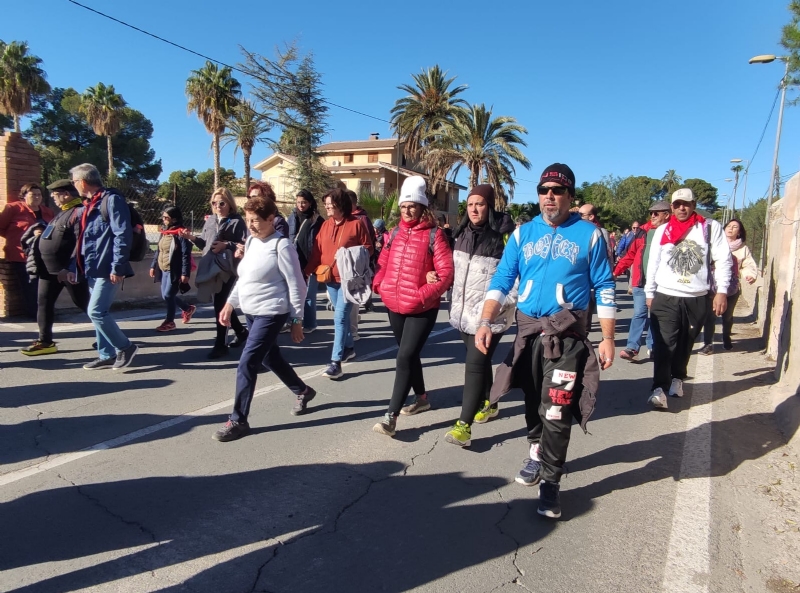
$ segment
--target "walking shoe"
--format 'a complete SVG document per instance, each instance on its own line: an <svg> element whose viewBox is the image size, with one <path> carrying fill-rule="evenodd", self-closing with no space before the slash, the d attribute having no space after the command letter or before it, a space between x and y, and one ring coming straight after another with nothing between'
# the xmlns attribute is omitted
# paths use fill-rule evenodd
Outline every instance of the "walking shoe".
<svg viewBox="0 0 800 593"><path fill-rule="evenodd" d="M316 325L315 327L307 328L303 328L303 333L305 334L309 334L314 332L317 328Z"/></svg>
<svg viewBox="0 0 800 593"><path fill-rule="evenodd" d="M331 379L336 379L342 376L343 374L341 367L341 363L338 361L331 361L323 373L323 375Z"/></svg>
<svg viewBox="0 0 800 593"><path fill-rule="evenodd" d="M499 413L499 403L491 404L489 400L485 400L482 407L475 415L474 422L480 424L488 422L492 418L496 417Z"/></svg>
<svg viewBox="0 0 800 593"><path fill-rule="evenodd" d="M677 397L681 398L684 394L683 389L683 384L682 380L673 377L669 391L669 397Z"/></svg>
<svg viewBox="0 0 800 593"><path fill-rule="evenodd" d="M315 397L316 391L309 386L306 386L304 393L296 395L296 401L290 412L295 416L305 414L307 404Z"/></svg>
<svg viewBox="0 0 800 593"><path fill-rule="evenodd" d="M92 361L83 365L83 368L89 370L99 370L107 368L111 368L116 364L116 359L112 357L113 358L103 359L99 358Z"/></svg>
<svg viewBox="0 0 800 593"><path fill-rule="evenodd" d="M714 345L708 344L707 344L703 346L703 348L699 352L705 355L712 355L714 351L713 346Z"/></svg>
<svg viewBox="0 0 800 593"><path fill-rule="evenodd" d="M166 332L171 331L176 329L176 326L174 322L172 322L164 321L161 325L156 328L156 331L161 332Z"/></svg>
<svg viewBox="0 0 800 593"><path fill-rule="evenodd" d="M291 323L287 323L283 325L284 326L280 329L280 333L289 333L291 330Z"/></svg>
<svg viewBox="0 0 800 593"><path fill-rule="evenodd" d="M724 350L728 351L732 350L733 347L732 342L730 339L723 339L723 346Z"/></svg>
<svg viewBox="0 0 800 593"><path fill-rule="evenodd" d="M551 518L559 518L561 515L561 511L559 497L560 484L546 481L542 481L539 486L539 504L537 510L538 514Z"/></svg>
<svg viewBox="0 0 800 593"><path fill-rule="evenodd" d="M369 313L374 311L374 306L372 302L368 300L368 302L364 304L364 308L365 312Z"/></svg>
<svg viewBox="0 0 800 593"><path fill-rule="evenodd" d="M648 403L657 409L667 409L668 407L666 395L664 394L663 389L659 387L654 390L648 400Z"/></svg>
<svg viewBox="0 0 800 593"><path fill-rule="evenodd" d="M388 411L384 416L383 420L372 427L374 432L392 437L396 435L396 424L397 418Z"/></svg>
<svg viewBox="0 0 800 593"><path fill-rule="evenodd" d="M188 310L182 312L182 322L187 325L191 320L197 309L195 305L190 305Z"/></svg>
<svg viewBox="0 0 800 593"><path fill-rule="evenodd" d="M27 356L32 356L45 355L57 353L57 348L55 342L46 343L38 340L33 342L30 346L21 349L20 352Z"/></svg>
<svg viewBox="0 0 800 593"><path fill-rule="evenodd" d="M414 401L409 405L405 406L401 409L400 414L409 416L429 410L431 407L426 395L416 396Z"/></svg>
<svg viewBox="0 0 800 593"><path fill-rule="evenodd" d="M207 356L208 359L213 360L221 358L228 355L229 351L229 346L214 346Z"/></svg>
<svg viewBox="0 0 800 593"><path fill-rule="evenodd" d="M116 361L113 365L113 370L120 370L129 366L138 352L138 346L132 343L129 347L124 350L118 351Z"/></svg>
<svg viewBox="0 0 800 593"><path fill-rule="evenodd" d="M638 356L638 352L630 348L624 348L620 353L620 358L627 360L632 361Z"/></svg>
<svg viewBox="0 0 800 593"><path fill-rule="evenodd" d="M541 467L540 461L532 458L525 458L523 466L515 478L515 481L519 484L526 486L533 486L539 483L541 479L540 473Z"/></svg>
<svg viewBox="0 0 800 593"><path fill-rule="evenodd" d="M236 422L228 419L228 422L221 428L212 434L212 439L222 442L227 442L236 440L245 436L250 432L250 428L248 422Z"/></svg>
<svg viewBox="0 0 800 593"><path fill-rule="evenodd" d="M237 335L228 345L229 348L238 348L244 346L247 340L249 333L247 329L245 329ZM227 348L226 353L227 355Z"/></svg>
<svg viewBox="0 0 800 593"><path fill-rule="evenodd" d="M470 425L459 420L456 423L453 429L446 433L445 440L449 443L463 447L468 447L471 443L471 429Z"/></svg>
<svg viewBox="0 0 800 593"><path fill-rule="evenodd" d="M345 348L344 351L343 358L342 362L346 362L356 358L356 353L354 348Z"/></svg>

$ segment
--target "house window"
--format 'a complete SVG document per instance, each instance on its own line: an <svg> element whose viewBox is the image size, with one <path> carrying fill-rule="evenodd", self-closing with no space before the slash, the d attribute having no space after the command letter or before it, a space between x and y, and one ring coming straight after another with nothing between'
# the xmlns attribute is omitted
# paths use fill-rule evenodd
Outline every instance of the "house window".
<svg viewBox="0 0 800 593"><path fill-rule="evenodd" d="M371 163L377 163L378 161L378 153L376 152L372 152L368 153L368 162Z"/></svg>
<svg viewBox="0 0 800 593"><path fill-rule="evenodd" d="M352 153L345 153L344 156L344 163L353 163L354 158L354 154Z"/></svg>
<svg viewBox="0 0 800 593"><path fill-rule="evenodd" d="M359 196L365 193L372 193L372 180L360 180L359 185L358 192Z"/></svg>

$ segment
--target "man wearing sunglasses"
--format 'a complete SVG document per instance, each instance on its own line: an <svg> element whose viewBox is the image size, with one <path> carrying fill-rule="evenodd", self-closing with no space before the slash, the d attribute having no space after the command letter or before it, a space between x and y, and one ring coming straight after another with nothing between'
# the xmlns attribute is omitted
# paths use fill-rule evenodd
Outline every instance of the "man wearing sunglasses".
<svg viewBox="0 0 800 593"><path fill-rule="evenodd" d="M518 330L511 352L497 371L490 399L493 404L513 387L521 387L525 395L526 420L530 453L515 481L529 487L540 483L538 513L553 518L560 517L559 485L567 452L573 418L578 419L584 431L593 409L599 382L599 370L609 368L614 360L615 288L604 240L599 228L570 211L575 192L575 175L567 165L556 163L546 168L541 176L538 191L541 214L512 233L486 295L475 341L478 349L486 354L491 341L490 327L519 277L519 289L517 320ZM602 331L602 340L598 346L600 365L587 335L587 313L592 288L596 294L597 311Z"/></svg>

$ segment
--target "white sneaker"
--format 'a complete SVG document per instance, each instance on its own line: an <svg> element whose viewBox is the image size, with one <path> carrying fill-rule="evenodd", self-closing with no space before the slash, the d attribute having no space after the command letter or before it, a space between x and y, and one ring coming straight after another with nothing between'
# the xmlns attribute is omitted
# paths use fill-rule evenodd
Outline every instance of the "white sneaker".
<svg viewBox="0 0 800 593"><path fill-rule="evenodd" d="M669 391L669 397L683 397L684 394L683 389L683 385L682 380L677 379L673 377Z"/></svg>
<svg viewBox="0 0 800 593"><path fill-rule="evenodd" d="M660 387L655 389L648 400L648 403L652 405L655 409L666 409L668 408L666 396L663 391Z"/></svg>

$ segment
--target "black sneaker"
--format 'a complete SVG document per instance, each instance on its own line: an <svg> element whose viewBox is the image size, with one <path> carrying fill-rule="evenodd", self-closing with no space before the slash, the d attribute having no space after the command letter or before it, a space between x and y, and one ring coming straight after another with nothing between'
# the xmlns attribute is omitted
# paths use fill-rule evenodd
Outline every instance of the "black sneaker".
<svg viewBox="0 0 800 593"><path fill-rule="evenodd" d="M131 344L127 349L119 351L117 354L116 361L113 365L113 370L120 370L129 366L138 352L139 347L135 344Z"/></svg>
<svg viewBox="0 0 800 593"><path fill-rule="evenodd" d="M520 484L526 486L533 486L539 483L541 479L540 475L541 463L531 458L525 458L523 466L515 478L515 481Z"/></svg>
<svg viewBox="0 0 800 593"><path fill-rule="evenodd" d="M559 518L561 515L561 511L559 497L560 484L544 481L539 484L539 503L537 511L540 515L552 518Z"/></svg>
<svg viewBox="0 0 800 593"><path fill-rule="evenodd" d="M249 434L250 430L249 424L246 422L236 422L229 419L226 424L212 435L212 439L222 442L227 442L239 439Z"/></svg>
<svg viewBox="0 0 800 593"><path fill-rule="evenodd" d="M346 362L348 361L356 358L356 355L355 348L345 348L344 351L343 358L342 362Z"/></svg>
<svg viewBox="0 0 800 593"><path fill-rule="evenodd" d="M308 385L303 393L296 396L296 401L290 412L295 416L304 414L308 403L316 396L316 391Z"/></svg>
<svg viewBox="0 0 800 593"><path fill-rule="evenodd" d="M723 346L724 350L729 351L733 349L732 341L729 339L723 339Z"/></svg>
<svg viewBox="0 0 800 593"><path fill-rule="evenodd" d="M703 347L700 351L702 354L707 355L711 355L715 352L714 351L713 345L709 344L707 344L703 346Z"/></svg>
<svg viewBox="0 0 800 593"><path fill-rule="evenodd" d="M323 375L331 379L336 379L342 376L341 363L337 361L331 361L330 363L323 373Z"/></svg>
<svg viewBox="0 0 800 593"><path fill-rule="evenodd" d="M211 360L219 359L228 355L229 351L229 346L214 346L211 351L208 355L207 358Z"/></svg>
<svg viewBox="0 0 800 593"><path fill-rule="evenodd" d="M116 363L116 359L112 358L104 359L99 358L83 365L83 368L89 370L99 370L108 368L112 368Z"/></svg>
<svg viewBox="0 0 800 593"><path fill-rule="evenodd" d="M237 334L235 338L228 345L228 347L233 348L237 348L241 347L246 343L249 333L250 332L246 329L241 332L242 333ZM227 348L226 353L227 355Z"/></svg>

